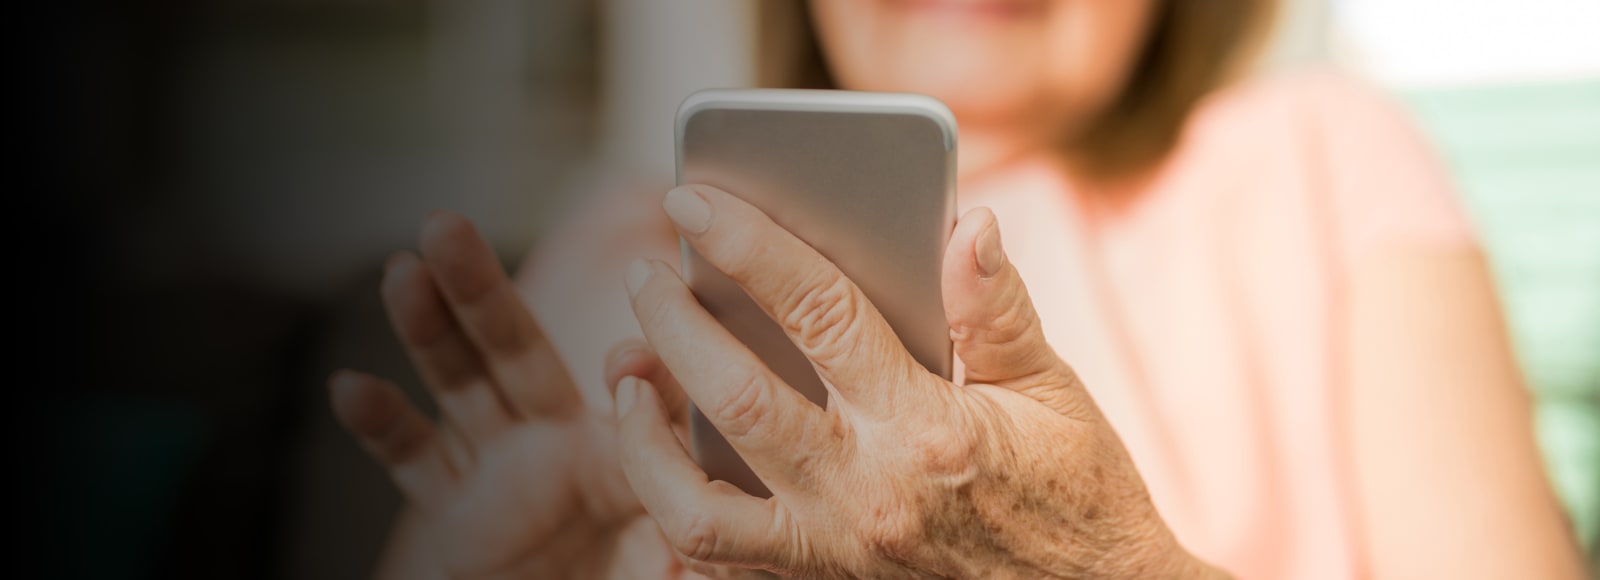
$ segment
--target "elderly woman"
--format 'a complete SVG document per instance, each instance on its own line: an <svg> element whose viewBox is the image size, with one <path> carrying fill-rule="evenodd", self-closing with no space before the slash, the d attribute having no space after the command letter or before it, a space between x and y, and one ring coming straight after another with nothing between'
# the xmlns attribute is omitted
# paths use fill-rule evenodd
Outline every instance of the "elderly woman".
<svg viewBox="0 0 1600 580"><path fill-rule="evenodd" d="M393 476L410 501L379 574L392 577L642 577L760 570L793 576L944 577L1578 578L1583 572L1532 440L1528 400L1510 356L1482 257L1439 166L1397 109L1364 88L1329 73L1235 80L1272 9L1268 0L813 0L802 17L784 18L785 3L765 2L766 85L923 92L947 102L961 123L960 218L943 262L946 314L965 375L952 384L915 365L869 302L827 261L732 193L699 186L605 198L550 238L513 284L468 222L442 213L424 221L420 255L399 253L389 261L382 289L393 323L442 412L438 423L426 419L388 382L346 371L331 380L339 417ZM673 270L679 235L779 319L831 388L826 409L792 392L700 308ZM764 500L705 477L681 444L682 413L692 399L774 491Z"/></svg>

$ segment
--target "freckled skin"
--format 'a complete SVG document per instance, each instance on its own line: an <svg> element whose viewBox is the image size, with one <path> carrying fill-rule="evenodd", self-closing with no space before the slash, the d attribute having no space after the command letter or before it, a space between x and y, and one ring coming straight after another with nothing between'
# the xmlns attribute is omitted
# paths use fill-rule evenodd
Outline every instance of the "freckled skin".
<svg viewBox="0 0 1600 580"><path fill-rule="evenodd" d="M1031 383L1006 383L1008 365L993 361L962 388L933 379L857 381L856 388L890 390L919 386L936 393L891 423L828 409L831 424L816 426L817 437L836 445L795 464L802 474L768 506L780 517L773 528L795 535L741 556L743 568L763 568L806 577L1169 577L1196 569L1163 526L1125 452L1063 362L1059 373L1030 374ZM963 129L962 174L994 167L1033 149L1050 147L1112 102L1141 48L1154 1L1102 0L1039 3L1039 12L1004 26L951 26L951 19L911 14L917 3L858 0L812 0L813 19L833 73L844 88L917 92L942 98L957 113ZM631 465L628 481L618 482L615 456L630 446L568 433L546 440L573 461L500 472L470 471L471 488L493 491L471 517L399 527L396 538L427 538L414 550L391 550L391 556L424 555L423 562L395 561L390 569L411 572L438 563L436 537L464 546L475 553L435 572L551 570L519 564L587 560L602 564L618 531L640 529L636 477L657 485L646 467ZM679 247L659 214L631 201L605 206L606 219L586 218L571 230L596 229L574 240L601 240L583 254L610 275L621 273L615 258L643 255L673 256ZM980 348L996 322L1026 322L1036 318L1019 283L975 290L970 278L959 293L973 300L950 319L959 354L972 372L993 354ZM631 373L651 381L655 406L684 409L683 393L673 394L671 373L611 367L606 382ZM858 352L850 324L832 324L801 340L868 359L888 353ZM670 504L657 502L639 545L667 553L680 537L659 537L652 528L669 529ZM948 271L971 274L978 230L969 228L952 242ZM462 322L466 329L529 314L521 303L503 305L490 315ZM509 395L545 390L547 379L531 375L495 385ZM757 263L792 268L761 238L747 240ZM561 364L551 355L525 355L518 368L550 370ZM550 534L571 541L575 526L598 530L589 545L545 541ZM425 487L412 498L418 504L450 499L451 491ZM410 468L378 453L404 486ZM640 561L638 553L619 546L614 564ZM729 573L704 562L685 561L689 570ZM500 531L517 541L484 542L477 539ZM575 482L550 491L533 484L552 480ZM717 547L736 546L740 537L713 537ZM495 263L485 244L479 253L483 264ZM1009 264L995 280L1014 280ZM549 510L513 509L520 501ZM634 414L647 419L649 405L639 405ZM651 577L628 569L617 577ZM588 290L594 279L569 282ZM558 414L543 419L590 420Z"/></svg>
<svg viewBox="0 0 1600 580"><path fill-rule="evenodd" d="M975 258L994 222L987 210L976 210L959 221L946 258L944 287L949 324L965 329L954 346L969 375L962 386L934 375L915 363L872 308L828 309L826 334L855 348L812 349L808 355L831 388L827 409L815 407L777 379L748 381L764 372L755 358L711 319L677 278L662 266L649 270L633 295L636 316L673 380L693 399L773 492L771 500L709 492L704 474L668 436L664 409L640 402L619 419L624 472L667 538L703 570L761 569L805 578L1152 578L1221 576L1180 547L1160 517L1122 443L1070 366L1049 349L1020 276L1008 261L990 275L975 270ZM689 244L741 286L777 320L824 321L783 311L826 284L841 300L858 305L865 301L832 265L734 195L698 185L695 191L717 217L710 229L684 235ZM759 400L762 423L718 425L718 400ZM728 389L753 384L765 390L756 397L730 397ZM816 335L818 328L785 328L797 342ZM757 247L772 259L749 259ZM783 269L809 263L815 271Z"/></svg>
<svg viewBox="0 0 1600 580"><path fill-rule="evenodd" d="M974 462L978 476L954 486L919 485L915 468L880 471L890 475L902 501L875 505L866 512L881 520L893 508L921 514L912 525L886 533L908 535L903 541L872 546L862 558L880 557L893 564L891 569L873 569L872 576L1003 577L1100 576L1110 571L1083 562L1102 564L1130 563L1130 568L1142 559L1145 545L1171 542L1124 453L1107 454L1111 464L1083 463L1074 454L1075 446L1053 445L1049 442L1086 438L1105 428L1103 424L1085 424L1059 416L1052 419L1041 413L1018 413L1047 421L1045 425L1020 425L1011 420L993 421L1005 434L986 432L982 438L1012 440L1007 446L974 444L975 436L951 444L977 446ZM1028 402L987 400L987 394L969 390L961 395L974 398L977 408L1023 404ZM1067 484L1060 479L1063 465L1084 476ZM1027 443L1033 451L1013 454L1006 447Z"/></svg>

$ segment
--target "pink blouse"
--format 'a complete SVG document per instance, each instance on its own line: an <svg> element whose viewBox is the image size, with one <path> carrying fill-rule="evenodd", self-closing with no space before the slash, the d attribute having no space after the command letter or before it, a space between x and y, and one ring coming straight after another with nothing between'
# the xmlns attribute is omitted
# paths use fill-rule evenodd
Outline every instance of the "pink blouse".
<svg viewBox="0 0 1600 580"><path fill-rule="evenodd" d="M1342 396L1349 366L1344 353L1347 273L1358 255L1388 241L1453 245L1475 243L1444 172L1403 112L1375 92L1336 74L1318 71L1257 80L1216 93L1193 114L1176 151L1148 180L1125 192L1080 192L1052 162L1027 163L962 187L961 206L990 206L998 217L1007 252L1024 276L1051 344L1077 370L1131 452L1160 512L1187 549L1243 578L1348 578L1364 575ZM600 371L604 353L618 338L639 335L621 287L622 267L641 254L676 263L671 233L654 204L603 202L553 236L534 258L521 287L594 408L610 408Z"/></svg>

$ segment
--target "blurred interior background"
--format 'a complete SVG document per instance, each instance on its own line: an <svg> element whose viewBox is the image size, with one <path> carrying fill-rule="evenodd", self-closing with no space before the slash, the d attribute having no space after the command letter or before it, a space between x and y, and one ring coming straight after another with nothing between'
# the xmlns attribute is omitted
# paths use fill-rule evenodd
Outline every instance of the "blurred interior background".
<svg viewBox="0 0 1600 580"><path fill-rule="evenodd" d="M51 389L19 412L27 462L43 485L26 507L45 517L35 536L42 565L66 576L351 578L366 575L400 499L377 468L338 432L326 407L322 377L344 366L375 370L417 386L382 316L375 285L386 253L413 245L418 218L435 207L459 211L475 220L512 264L577 195L613 178L663 185L671 181L673 112L682 96L702 87L745 85L752 76L752 0L176 0L119 3L73 0L29 7L40 31L21 54L47 54L33 119L58 137L39 142L61 165L37 169L65 194L40 201L44 223L63 233L80 320L93 335L51 336L52 344L105 352L91 363L58 353L43 361L60 369ZM1267 69L1331 62L1371 79L1404 100L1449 164L1490 254L1520 359L1538 403L1539 434L1551 472L1592 560L1600 534L1600 35L1600 2L1580 0L1289 0Z"/></svg>

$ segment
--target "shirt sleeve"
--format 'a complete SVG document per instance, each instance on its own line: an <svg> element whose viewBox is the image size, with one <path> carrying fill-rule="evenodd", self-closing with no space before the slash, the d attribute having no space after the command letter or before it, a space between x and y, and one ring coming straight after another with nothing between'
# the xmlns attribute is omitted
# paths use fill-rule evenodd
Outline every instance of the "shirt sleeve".
<svg viewBox="0 0 1600 580"><path fill-rule="evenodd" d="M1376 248L1404 246L1463 246L1477 243L1471 223L1462 208L1446 167L1404 109L1376 89L1337 74L1325 73L1313 76L1301 86L1310 111L1315 170L1320 173L1328 200L1338 250L1347 265Z"/></svg>

